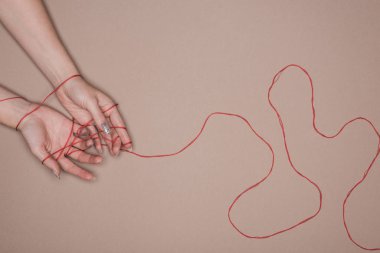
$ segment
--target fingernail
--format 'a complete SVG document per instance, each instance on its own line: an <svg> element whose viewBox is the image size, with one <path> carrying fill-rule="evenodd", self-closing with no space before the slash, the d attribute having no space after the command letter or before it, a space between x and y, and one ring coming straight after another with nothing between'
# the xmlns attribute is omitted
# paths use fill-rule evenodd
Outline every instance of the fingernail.
<svg viewBox="0 0 380 253"><path fill-rule="evenodd" d="M104 132L108 135L112 134L111 133L111 129L110 128L106 122L105 122L101 124L101 126Z"/></svg>
<svg viewBox="0 0 380 253"><path fill-rule="evenodd" d="M126 149L131 152L133 151L133 147L131 145L130 147Z"/></svg>
<svg viewBox="0 0 380 253"><path fill-rule="evenodd" d="M53 171L54 175L59 179L60 179L60 173L57 171Z"/></svg>

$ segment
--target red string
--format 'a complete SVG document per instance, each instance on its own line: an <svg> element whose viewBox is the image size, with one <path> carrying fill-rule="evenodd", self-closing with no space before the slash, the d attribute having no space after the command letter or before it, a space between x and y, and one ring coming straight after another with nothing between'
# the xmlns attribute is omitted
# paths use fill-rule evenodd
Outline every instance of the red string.
<svg viewBox="0 0 380 253"><path fill-rule="evenodd" d="M285 128L280 114L271 99L271 93L282 73L287 69L292 67L302 71L307 76L311 90L311 102L313 127L316 132L324 138L332 139L338 136L349 125L357 121L363 121L368 124L378 137L378 145L376 153L363 175L347 193L342 204L343 222L346 232L349 238L354 244L362 249L371 251L380 250L380 248L371 248L363 246L356 241L351 234L346 219L346 206L349 198L352 193L358 186L364 182L378 157L380 152L380 136L379 132L371 121L363 117L357 117L346 122L335 134L329 135L323 133L316 127L316 115L314 101L314 90L312 78L304 68L295 64L289 64L277 72L272 81L268 91L267 97L269 104L277 116L279 124L281 128L284 146L286 151L288 162L296 173L315 187L319 194L319 205L315 212L291 226L282 229L266 235L251 235L242 231L233 221L231 217L231 212L237 202L243 195L257 187L267 179L271 175L274 166L275 156L273 149L270 143L263 138L254 128L248 120L239 114L220 112L213 112L207 116L201 128L194 138L190 140L188 144L176 151L171 153L163 154L146 155L130 151L126 149L124 143L122 150L138 157L145 158L160 158L164 157L175 156L183 152L196 142L203 132L209 120L215 116L224 116L237 118L243 121L249 128L257 138L265 144L272 155L271 163L267 174L260 180L247 188L237 195L228 208L228 217L229 221L235 230L242 235L248 238L261 239L269 238L293 229L309 221L314 218L320 213L322 206L322 192L319 186L312 180L300 172L295 166L291 157L287 142ZM78 139L82 130L93 123L93 119L77 129L75 138L70 143L71 136L74 132L74 120L71 128L70 133L64 146L43 159L43 162L49 158L58 159L66 149L65 155L68 156L75 152L87 150L89 148L81 149L75 146L75 145L87 140L92 139L99 138L98 134L93 134L83 139ZM43 99L36 108L24 115L18 123L16 129L23 120L32 113L39 109L52 94L56 93L58 89L71 79L80 75L73 75L65 80ZM113 139L109 139L103 136L103 141L109 141L113 143L117 140L118 136ZM0 100L1 102L22 97L13 97ZM112 129L120 128L127 129L122 126L116 126L110 125ZM108 111L118 106L116 104L102 112ZM59 152L57 158L53 156ZM70 152L70 148L76 149ZM104 142L102 145L106 145Z"/></svg>
<svg viewBox="0 0 380 253"><path fill-rule="evenodd" d="M16 97L11 97L3 99L0 99L0 102L2 102L15 99L26 99L24 97L18 96L14 96Z"/></svg>
<svg viewBox="0 0 380 253"><path fill-rule="evenodd" d="M52 94L54 94L66 83L70 80L76 77L78 77L81 75L79 74L75 74L66 79L62 82L51 92L39 103L37 107L34 108L34 109L27 113L21 118L16 126L16 130L18 130L18 128L22 121L31 114L40 108Z"/></svg>

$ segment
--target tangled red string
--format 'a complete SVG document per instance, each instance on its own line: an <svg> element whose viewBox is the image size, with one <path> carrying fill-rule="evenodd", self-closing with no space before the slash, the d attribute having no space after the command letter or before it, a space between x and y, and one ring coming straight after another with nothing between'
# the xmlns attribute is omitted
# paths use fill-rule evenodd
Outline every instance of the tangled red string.
<svg viewBox="0 0 380 253"><path fill-rule="evenodd" d="M349 238L354 244L362 249L371 251L380 250L380 248L371 248L363 246L354 239L351 234L346 221L346 206L349 198L353 191L365 180L378 157L380 152L380 134L372 122L364 117L357 117L346 122L335 134L329 135L323 133L316 127L316 115L314 103L314 90L312 78L304 68L295 64L289 64L277 72L273 78L267 94L268 101L271 107L274 111L277 117L281 128L283 140L289 164L298 175L313 185L318 192L319 196L319 205L316 211L312 214L293 225L267 235L249 235L238 228L231 218L231 212L236 203L243 195L257 187L267 179L271 175L274 166L275 156L273 149L270 143L263 138L254 128L248 120L239 114L220 112L213 112L207 116L200 130L192 140L182 148L175 152L166 154L146 155L130 151L123 147L122 150L138 157L145 158L157 158L173 156L180 154L194 144L203 132L210 118L214 116L223 116L234 117L240 119L246 124L256 137L258 137L268 148L272 155L272 161L268 173L259 181L247 188L235 197L228 209L228 218L230 223L236 231L247 238L262 239L269 238L295 228L309 221L317 216L321 210L322 206L322 192L319 186L313 181L298 170L293 163L287 143L285 128L280 114L271 99L271 93L281 74L289 68L293 67L301 71L307 76L311 90L311 100L313 127L318 134L324 138L332 139L338 136L348 125L358 121L363 121L369 125L376 134L378 138L378 144L376 152L369 165L362 176L347 193L342 204L343 218L343 223L347 234ZM99 138L97 134L91 135L83 139L79 138L83 129L92 124L93 119L85 124L80 126L76 133L73 132L74 128L74 120L73 118L71 129L65 145L61 148L51 153L50 155L43 159L42 163L56 154L59 153L55 159L59 159L63 153L67 156L80 150L85 151L74 145L92 138ZM40 108L50 96L71 79L80 75L73 75L65 80L43 99L38 106L23 116L19 121L16 128L20 125L22 121L32 113ZM24 98L22 97L12 97L0 100L2 102L14 99ZM108 139L103 136L103 141L115 142L118 137L114 139ZM103 111L106 112L116 107L117 103ZM110 126L113 128L126 128L121 126ZM73 141L69 142L73 133L75 137ZM71 150L73 148L76 150Z"/></svg>

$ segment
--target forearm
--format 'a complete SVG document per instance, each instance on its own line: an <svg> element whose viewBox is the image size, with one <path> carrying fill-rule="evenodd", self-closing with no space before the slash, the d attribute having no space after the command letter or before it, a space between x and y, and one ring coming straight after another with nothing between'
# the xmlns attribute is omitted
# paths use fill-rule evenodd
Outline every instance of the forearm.
<svg viewBox="0 0 380 253"><path fill-rule="evenodd" d="M77 68L61 42L54 28L43 3L41 0L0 0L0 20L5 27L15 39L23 48L52 84L56 86L64 79L71 75L79 73Z"/></svg>
<svg viewBox="0 0 380 253"><path fill-rule="evenodd" d="M30 111L32 104L25 99L19 97L19 96L8 90L4 87L0 85L0 124L2 124L15 129L19 121L24 115Z"/></svg>

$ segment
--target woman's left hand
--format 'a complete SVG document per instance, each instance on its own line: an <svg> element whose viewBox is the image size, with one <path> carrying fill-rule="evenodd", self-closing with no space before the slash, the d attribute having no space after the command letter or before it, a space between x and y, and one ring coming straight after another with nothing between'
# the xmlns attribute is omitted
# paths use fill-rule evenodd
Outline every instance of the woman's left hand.
<svg viewBox="0 0 380 253"><path fill-rule="evenodd" d="M92 146L93 141L88 138L81 139L81 136L86 133L86 129L75 123L64 116L60 113L46 106L41 106L21 122L19 129L21 132L32 152L45 166L52 170L57 177L60 177L61 169L68 173L75 175L85 180L91 180L95 179L93 174L77 165L74 161L82 163L95 164L102 162L102 157L86 152L87 149ZM30 108L32 109L39 105L31 103ZM80 136L73 136L79 133Z"/></svg>

